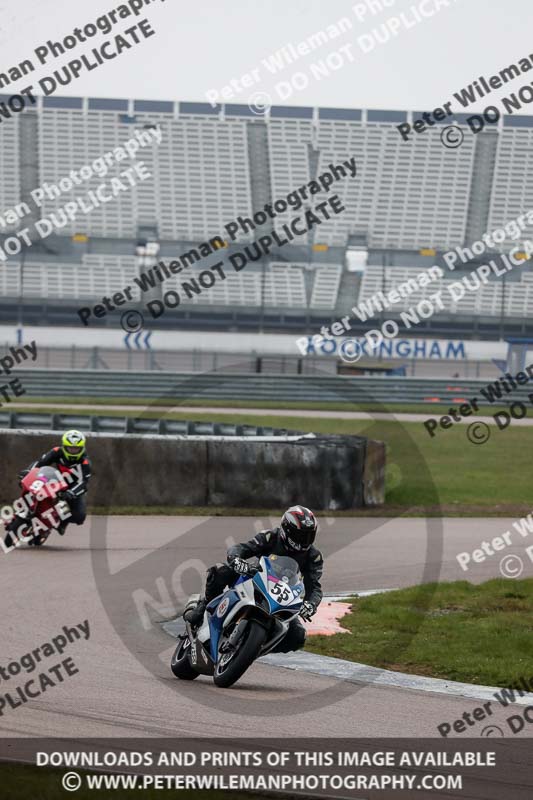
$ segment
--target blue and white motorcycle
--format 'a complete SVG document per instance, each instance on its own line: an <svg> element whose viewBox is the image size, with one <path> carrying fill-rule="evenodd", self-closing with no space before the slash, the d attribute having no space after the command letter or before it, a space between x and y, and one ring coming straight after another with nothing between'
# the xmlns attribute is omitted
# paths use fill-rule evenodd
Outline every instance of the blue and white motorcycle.
<svg viewBox="0 0 533 800"><path fill-rule="evenodd" d="M272 555L253 560L259 571L252 576L240 576L233 586L208 604L202 624L196 631L186 622L186 633L182 634L171 661L171 669L175 676L184 680L193 680L200 674L213 676L214 684L220 687L228 687L234 684L257 658L268 653L279 644L286 634L291 620L298 614L303 604L305 593L303 579L296 561L289 557ZM192 595L186 607L190 608L199 601L200 595Z"/></svg>

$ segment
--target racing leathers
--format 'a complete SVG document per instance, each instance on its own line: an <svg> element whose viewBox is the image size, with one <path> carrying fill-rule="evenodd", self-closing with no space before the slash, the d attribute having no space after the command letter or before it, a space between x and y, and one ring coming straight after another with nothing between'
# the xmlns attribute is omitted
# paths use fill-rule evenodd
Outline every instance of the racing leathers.
<svg viewBox="0 0 533 800"><path fill-rule="evenodd" d="M275 529L262 531L249 541L230 547L227 554L227 564L218 563L207 571L204 608L213 599L223 592L226 586L233 584L238 576L231 565L234 559L248 559L254 557L274 555L291 557L298 563L304 581L306 609L311 609L308 618L315 612L322 599L321 577L323 570L323 558L321 552L313 545L304 551L289 550L280 535L280 527ZM291 620L287 634L279 645L275 648L274 652L287 652L303 648L307 632L297 616Z"/></svg>
<svg viewBox="0 0 533 800"><path fill-rule="evenodd" d="M20 473L21 478L35 467L53 466L62 474L69 473L74 477L66 493L65 499L69 506L71 515L68 521L81 526L86 518L86 505L85 496L92 473L90 460L85 453L78 463L66 459L61 447L55 447L45 453L36 461ZM59 532L63 534L66 524L59 527Z"/></svg>

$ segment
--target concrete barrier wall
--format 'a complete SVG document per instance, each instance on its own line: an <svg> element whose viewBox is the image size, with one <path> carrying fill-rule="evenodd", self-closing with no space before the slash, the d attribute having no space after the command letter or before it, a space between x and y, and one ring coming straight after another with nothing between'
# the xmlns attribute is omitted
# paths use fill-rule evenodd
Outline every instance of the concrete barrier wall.
<svg viewBox="0 0 533 800"><path fill-rule="evenodd" d="M256 441L252 438L197 437L90 434L89 450L94 472L88 496L89 505L98 506L222 506L240 508L278 508L296 503L303 503L317 510L349 509L383 502L385 444L372 441L372 455L367 464L368 440L358 436L328 436L288 440L284 438ZM0 449L3 459L0 481L0 498L7 503L19 495L16 473L58 443L58 434L30 431L0 431ZM364 490L369 481L373 487L371 492Z"/></svg>

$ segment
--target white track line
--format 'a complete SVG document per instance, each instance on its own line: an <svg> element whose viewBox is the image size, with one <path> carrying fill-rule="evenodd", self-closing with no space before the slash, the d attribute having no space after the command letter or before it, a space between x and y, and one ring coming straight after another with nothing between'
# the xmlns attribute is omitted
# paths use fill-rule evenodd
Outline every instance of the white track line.
<svg viewBox="0 0 533 800"><path fill-rule="evenodd" d="M257 661L276 667L302 671L327 677L366 685L391 687L407 690L433 693L479 700L493 700L495 693L502 691L502 687L492 687L432 678L387 670L370 666L364 664L311 653L304 651L282 654L268 654ZM378 589L376 590L364 590L325 595L323 600L333 602L356 596L363 597L391 591L395 589ZM182 629L177 620L168 620L161 624L166 633L177 638ZM533 693L523 693L523 696L516 696L512 705L533 705Z"/></svg>
<svg viewBox="0 0 533 800"><path fill-rule="evenodd" d="M424 677L377 668L355 662L314 654L302 651L285 654L271 654L263 657L259 661L283 668L304 671L350 682L391 687L482 700L493 700L495 693L502 691L502 687L492 687ZM524 692L522 697L516 697L512 704L533 705L533 694Z"/></svg>

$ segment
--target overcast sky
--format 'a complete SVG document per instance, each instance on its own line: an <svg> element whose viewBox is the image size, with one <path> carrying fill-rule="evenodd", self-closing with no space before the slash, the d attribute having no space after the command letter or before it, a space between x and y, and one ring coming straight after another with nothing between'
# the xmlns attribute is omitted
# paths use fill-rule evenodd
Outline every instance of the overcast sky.
<svg viewBox="0 0 533 800"><path fill-rule="evenodd" d="M58 40L121 4L109 0L21 0L0 0L0 73L29 57L37 66L34 74L2 91L11 94L32 82L36 88L39 79L100 43L146 16L157 34L91 72L85 72L69 86L58 89L56 95L204 101L208 90L221 91L224 85L255 69L258 80L228 101L246 103L255 92L267 92L275 104L430 110L452 98L453 93L481 75L488 77L533 52L531 0L448 0L450 4L416 25L412 8L422 5L429 11L446 0L381 0L383 12L361 18L366 3L376 6L379 0L237 0L222 2L218 0L152 0L139 17L120 20L110 35L101 35L44 65L38 65L33 50L50 39ZM350 30L273 76L261 61L291 42L294 46L345 17L353 24ZM310 66L345 45L342 68L319 81L313 78ZM400 25L397 36L384 44L376 43L373 32L392 17L399 17L402 10L412 28ZM282 101L280 94L297 71L307 76L308 86ZM502 92L494 92L478 109L532 81L533 71L517 79ZM533 114L533 104L522 111Z"/></svg>

